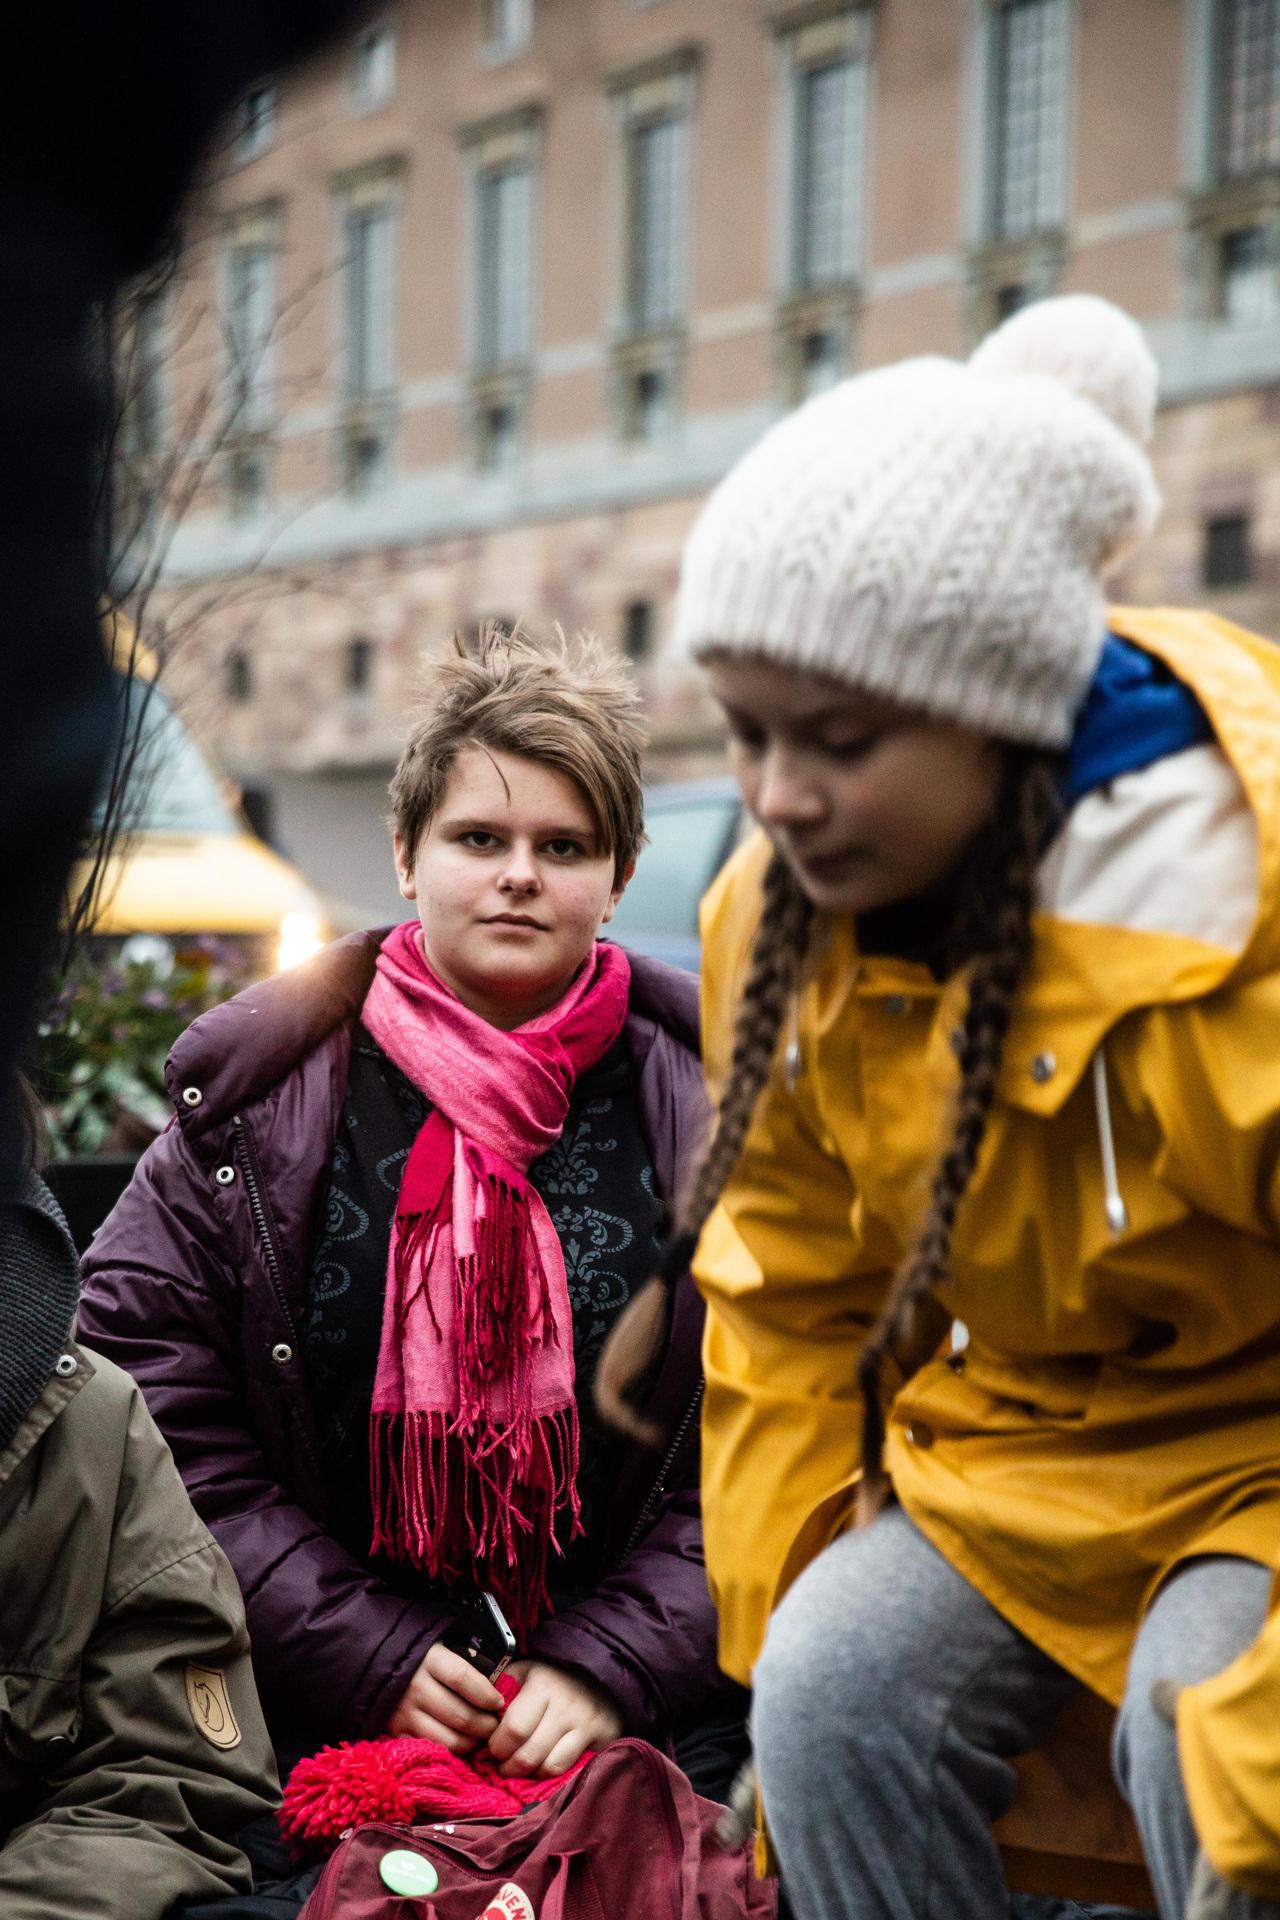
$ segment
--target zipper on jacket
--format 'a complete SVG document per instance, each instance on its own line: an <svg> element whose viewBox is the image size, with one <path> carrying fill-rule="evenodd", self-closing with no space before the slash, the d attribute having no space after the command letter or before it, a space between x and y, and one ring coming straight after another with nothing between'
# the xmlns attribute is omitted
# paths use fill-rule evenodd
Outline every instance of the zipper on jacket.
<svg viewBox="0 0 1280 1920"><path fill-rule="evenodd" d="M283 1267L271 1236L271 1225L263 1195L261 1170L251 1131L241 1116L237 1113L232 1120L252 1215L262 1245L273 1289L297 1354L299 1347L299 1337L284 1284Z"/></svg>
<svg viewBox="0 0 1280 1920"><path fill-rule="evenodd" d="M640 1510L636 1521L618 1560L625 1560L635 1548L651 1521L666 1490L667 1481L700 1408L705 1390L705 1380L699 1384L662 1462L655 1480Z"/></svg>

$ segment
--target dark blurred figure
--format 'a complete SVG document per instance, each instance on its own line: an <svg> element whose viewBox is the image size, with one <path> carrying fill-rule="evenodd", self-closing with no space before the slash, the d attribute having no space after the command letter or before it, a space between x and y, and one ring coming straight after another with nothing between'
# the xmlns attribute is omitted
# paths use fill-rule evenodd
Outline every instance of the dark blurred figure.
<svg viewBox="0 0 1280 1920"><path fill-rule="evenodd" d="M107 400L90 345L100 303L162 250L203 153L223 116L253 79L295 63L370 10L370 0L50 0L17 8L1 38L11 82L0 126L0 927L0 1089L30 1032L43 976L52 954L62 894L107 753L112 719L110 680L95 613L104 584L100 468ZM18 1122L10 1100L0 1101L0 1199L16 1190Z"/></svg>

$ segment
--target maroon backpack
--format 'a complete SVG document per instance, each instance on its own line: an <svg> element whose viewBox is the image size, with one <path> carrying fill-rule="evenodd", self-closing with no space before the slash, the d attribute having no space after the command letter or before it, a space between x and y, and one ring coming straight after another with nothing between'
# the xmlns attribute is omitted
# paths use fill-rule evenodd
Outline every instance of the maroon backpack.
<svg viewBox="0 0 1280 1920"><path fill-rule="evenodd" d="M464 1820L405 1828L375 1822L355 1829L342 1840L307 1903L300 1920L482 1920L488 1909L509 1920L772 1920L777 1911L776 1884L756 1878L748 1849L724 1852L713 1835L722 1809L698 1796L678 1767L645 1742L622 1738L610 1744L557 1794L504 1821ZM434 1893L410 1896L392 1891L382 1878L381 1863L392 1852L410 1853L429 1861L439 1881Z"/></svg>

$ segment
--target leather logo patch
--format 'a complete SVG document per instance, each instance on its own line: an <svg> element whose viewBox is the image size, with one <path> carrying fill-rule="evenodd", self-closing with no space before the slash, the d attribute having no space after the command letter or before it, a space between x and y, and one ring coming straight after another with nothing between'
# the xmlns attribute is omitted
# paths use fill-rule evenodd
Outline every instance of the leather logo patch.
<svg viewBox="0 0 1280 1920"><path fill-rule="evenodd" d="M186 1691L190 1712L198 1732L215 1748L227 1750L240 1745L242 1736L232 1708L225 1677L223 1672L188 1662L185 1674Z"/></svg>

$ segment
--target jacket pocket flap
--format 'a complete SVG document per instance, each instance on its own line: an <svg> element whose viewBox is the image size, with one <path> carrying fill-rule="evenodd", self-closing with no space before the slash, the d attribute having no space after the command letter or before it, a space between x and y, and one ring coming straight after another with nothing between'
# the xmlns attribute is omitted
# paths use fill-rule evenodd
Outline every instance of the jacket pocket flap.
<svg viewBox="0 0 1280 1920"><path fill-rule="evenodd" d="M77 1676L58 1678L9 1668L0 1675L0 1736L8 1752L21 1764L46 1772L66 1757L79 1735L81 1724L80 1691Z"/></svg>

